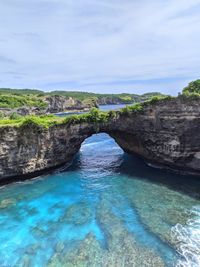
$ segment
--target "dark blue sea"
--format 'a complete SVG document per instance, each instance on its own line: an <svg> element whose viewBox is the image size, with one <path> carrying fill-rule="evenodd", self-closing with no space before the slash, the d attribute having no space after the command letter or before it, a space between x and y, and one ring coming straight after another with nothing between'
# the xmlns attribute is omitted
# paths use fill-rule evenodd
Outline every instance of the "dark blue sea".
<svg viewBox="0 0 200 267"><path fill-rule="evenodd" d="M17 266L24 267L63 267L91 267L155 267L165 266L188 267L200 267L200 177L180 176L164 171L152 168L136 157L124 153L115 142L107 134L97 134L87 139L83 144L72 165L66 170L58 170L53 173L30 180L11 184L0 188L0 266L5 267Z"/></svg>

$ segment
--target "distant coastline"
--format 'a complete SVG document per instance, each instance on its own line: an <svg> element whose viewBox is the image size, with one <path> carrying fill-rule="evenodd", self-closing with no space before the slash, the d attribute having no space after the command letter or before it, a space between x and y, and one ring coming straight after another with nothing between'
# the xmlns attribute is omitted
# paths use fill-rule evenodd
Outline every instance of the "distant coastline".
<svg viewBox="0 0 200 267"><path fill-rule="evenodd" d="M72 91L60 91L44 92L40 90L28 89L20 89L0 88L0 117L21 116L32 115L53 114L67 112L67 113L86 112L95 107L97 108L101 105L111 105L132 104L145 101L155 96L164 96L160 93L156 92L148 93L141 95L125 93L119 94L100 94L84 92Z"/></svg>

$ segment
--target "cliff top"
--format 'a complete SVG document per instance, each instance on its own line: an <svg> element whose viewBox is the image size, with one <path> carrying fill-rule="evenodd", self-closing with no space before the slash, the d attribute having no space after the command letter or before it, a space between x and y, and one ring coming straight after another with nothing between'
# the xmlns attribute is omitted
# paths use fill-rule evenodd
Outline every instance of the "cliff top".
<svg viewBox="0 0 200 267"><path fill-rule="evenodd" d="M150 106L152 107L159 105L167 105L171 102L182 101L188 103L195 99L196 100L200 101L200 97L195 96L186 96L182 95L178 97L164 96L166 97L154 97L149 100L129 106L127 106L119 110L105 112L101 111L96 108L91 109L88 113L77 115L69 115L64 117L60 117L53 115L45 115L35 116L37 115L19 117L15 116L12 118L4 118L0 119L0 127L12 126L19 127L26 125L38 126L47 128L53 126L53 125L83 123L103 123L118 116L136 113L141 113L146 108Z"/></svg>

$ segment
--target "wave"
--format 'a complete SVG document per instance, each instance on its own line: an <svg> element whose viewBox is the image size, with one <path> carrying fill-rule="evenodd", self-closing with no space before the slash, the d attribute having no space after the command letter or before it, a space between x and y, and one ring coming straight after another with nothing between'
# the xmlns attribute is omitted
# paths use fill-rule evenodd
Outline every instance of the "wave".
<svg viewBox="0 0 200 267"><path fill-rule="evenodd" d="M108 143L112 141L110 140L101 140L103 141L97 140L99 141L88 143L84 143L83 142L82 147L87 147L95 145L100 145L102 143Z"/></svg>
<svg viewBox="0 0 200 267"><path fill-rule="evenodd" d="M196 206L198 207L193 207L193 209L189 212L193 218L188 220L186 224L184 225L179 224L175 225L172 229L172 236L175 241L176 241L178 249L178 252L182 258L177 262L176 267L199 267L200 265L200 206Z"/></svg>

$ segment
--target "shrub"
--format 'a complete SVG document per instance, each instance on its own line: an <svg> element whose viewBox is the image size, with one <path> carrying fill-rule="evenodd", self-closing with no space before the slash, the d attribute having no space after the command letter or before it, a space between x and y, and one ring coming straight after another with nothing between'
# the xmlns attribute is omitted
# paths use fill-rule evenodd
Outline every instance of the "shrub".
<svg viewBox="0 0 200 267"><path fill-rule="evenodd" d="M22 116L15 112L13 112L9 117L10 120L17 120L21 118Z"/></svg>
<svg viewBox="0 0 200 267"><path fill-rule="evenodd" d="M16 95L12 94L14 95L0 95L0 107L3 108L18 108L23 106L27 106L31 107L34 106L36 107L43 108L43 109L47 107L47 103L43 101L44 100L36 96L22 95Z"/></svg>
<svg viewBox="0 0 200 267"><path fill-rule="evenodd" d="M91 98L87 98L82 101L83 105L84 105L91 108L92 107L98 107L97 102L97 98L95 97L89 97Z"/></svg>
<svg viewBox="0 0 200 267"><path fill-rule="evenodd" d="M97 108L93 108L91 109L89 114L92 121L98 120L97 119L99 116L100 112Z"/></svg>
<svg viewBox="0 0 200 267"><path fill-rule="evenodd" d="M187 95L188 94L194 94L192 93L200 94L200 79L198 79L198 80L190 82L187 87L184 88L182 92L182 93Z"/></svg>
<svg viewBox="0 0 200 267"><path fill-rule="evenodd" d="M117 116L117 112L113 110L109 110L111 111L108 111L108 117L110 118L114 118L114 120Z"/></svg>
<svg viewBox="0 0 200 267"><path fill-rule="evenodd" d="M53 115L40 116L36 116L34 115L32 116L28 116L24 118L21 122L21 125L25 126L25 125L40 126L46 128L47 128L54 125L59 124L59 123L64 120Z"/></svg>
<svg viewBox="0 0 200 267"><path fill-rule="evenodd" d="M182 93L184 94L178 96L178 98L180 98L186 100L200 100L200 94L196 93L190 93L186 91L187 92Z"/></svg>
<svg viewBox="0 0 200 267"><path fill-rule="evenodd" d="M5 119L0 120L0 125L10 125L25 126L29 125L35 127L42 127L46 128L50 127L54 125L66 124L67 125L81 123L94 123L98 129L99 123L104 123L109 121L109 119L115 118L119 115L134 113L139 113L143 111L146 105L158 103L159 101L163 101L168 100L173 98L169 96L165 97L154 97L150 100L130 106L127 106L118 111L113 111L103 112L96 108L92 108L89 113L82 114L78 115L73 115L62 118L63 117L58 117L54 115L28 116L22 117L15 113L13 113L9 120Z"/></svg>
<svg viewBox="0 0 200 267"><path fill-rule="evenodd" d="M126 114L136 112L141 112L143 110L143 106L142 103L137 103L137 104L130 106L126 106L126 107L121 109L120 112L122 114Z"/></svg>
<svg viewBox="0 0 200 267"><path fill-rule="evenodd" d="M3 119L5 116L3 112L1 110L0 112L0 119Z"/></svg>

